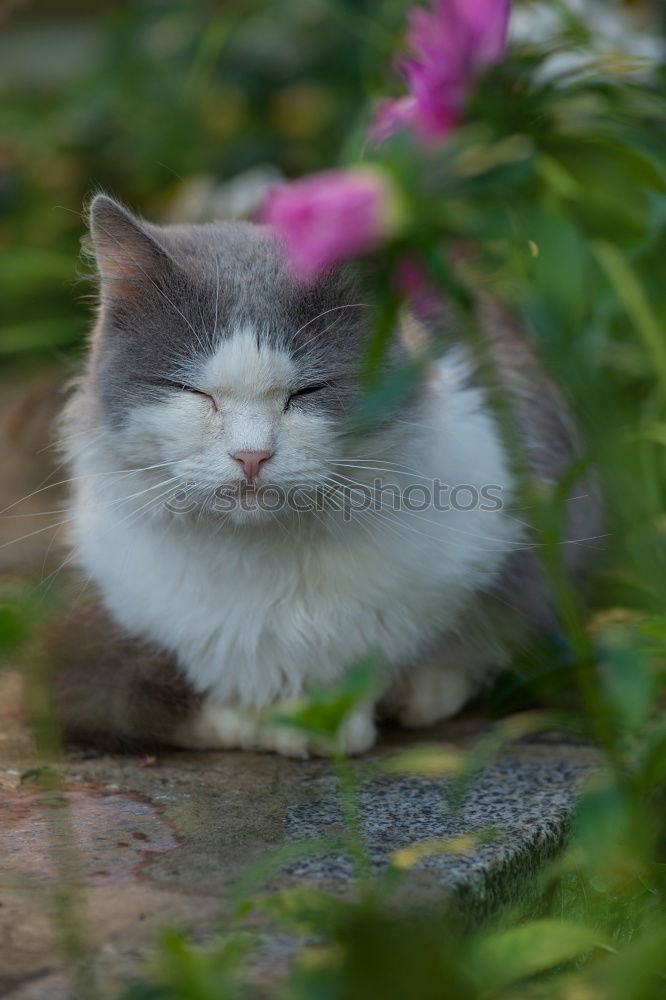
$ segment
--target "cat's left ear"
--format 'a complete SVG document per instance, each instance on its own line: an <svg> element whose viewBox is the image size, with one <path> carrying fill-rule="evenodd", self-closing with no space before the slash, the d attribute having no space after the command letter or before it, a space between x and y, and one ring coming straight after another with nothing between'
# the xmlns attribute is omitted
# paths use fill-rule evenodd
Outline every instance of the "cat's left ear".
<svg viewBox="0 0 666 1000"><path fill-rule="evenodd" d="M172 265L171 258L145 226L125 208L108 196L99 193L90 205L90 231L104 299L141 298L153 288L159 287L160 279Z"/></svg>

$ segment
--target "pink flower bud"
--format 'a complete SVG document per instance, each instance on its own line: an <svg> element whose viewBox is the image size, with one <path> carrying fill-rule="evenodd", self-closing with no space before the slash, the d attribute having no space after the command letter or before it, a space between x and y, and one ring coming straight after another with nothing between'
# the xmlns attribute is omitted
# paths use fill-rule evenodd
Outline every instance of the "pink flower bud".
<svg viewBox="0 0 666 1000"><path fill-rule="evenodd" d="M378 248L398 228L400 215L396 193L389 178L377 168L360 168L332 170L279 186L271 192L261 214L262 221L274 228L281 238L296 274L303 280L310 280L332 265Z"/></svg>

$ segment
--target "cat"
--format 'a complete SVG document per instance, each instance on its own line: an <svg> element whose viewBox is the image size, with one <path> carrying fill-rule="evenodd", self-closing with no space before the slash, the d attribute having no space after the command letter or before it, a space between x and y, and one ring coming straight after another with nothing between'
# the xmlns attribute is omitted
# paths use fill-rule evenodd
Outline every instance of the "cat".
<svg viewBox="0 0 666 1000"><path fill-rule="evenodd" d="M90 239L99 277L99 313L83 371L63 412L62 444L74 481L70 530L75 560L98 593L98 608L66 650L60 701L68 733L87 740L168 744L181 747L266 749L299 756L322 749L306 737L271 724L270 710L339 680L352 664L371 653L382 658L382 687L375 703L357 707L342 726L341 743L346 753L363 753L375 743L378 715L417 728L457 714L534 630L555 630L556 623L528 525L515 509L517 485L495 415L468 351L451 335L423 377L353 432L365 396L359 372L372 328L372 306L344 267L306 285L293 276L277 237L262 225L240 221L163 227L147 223L106 195L98 194L90 207ZM481 293L478 304L488 346L511 402L527 459L539 481L552 484L567 471L578 452L577 434L563 401L504 307ZM591 556L586 540L597 532L598 504L588 489L568 506L566 560L573 573L582 573ZM407 314L382 363L382 379L404 370L429 323Z"/></svg>

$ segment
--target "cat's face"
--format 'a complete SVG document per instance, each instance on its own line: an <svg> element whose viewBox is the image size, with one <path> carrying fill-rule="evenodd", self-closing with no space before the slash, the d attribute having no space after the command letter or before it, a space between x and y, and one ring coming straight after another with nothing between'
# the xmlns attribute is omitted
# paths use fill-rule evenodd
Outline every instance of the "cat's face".
<svg viewBox="0 0 666 1000"><path fill-rule="evenodd" d="M176 502L183 511L219 511L242 523L306 510L302 491L333 490L331 475L337 461L359 446L346 438L347 420L358 398L358 370L368 327L368 306L349 282L336 275L306 288L292 277L273 235L259 227L242 223L159 228L140 223L109 198L98 196L92 206L92 235L101 278L102 315L94 345L91 370L105 428L128 468L146 467L153 481L158 479L178 492Z"/></svg>

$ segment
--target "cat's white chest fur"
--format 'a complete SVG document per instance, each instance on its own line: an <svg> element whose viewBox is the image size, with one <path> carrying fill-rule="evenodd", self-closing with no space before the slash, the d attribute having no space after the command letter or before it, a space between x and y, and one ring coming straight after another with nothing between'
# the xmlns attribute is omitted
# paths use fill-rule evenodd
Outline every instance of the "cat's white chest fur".
<svg viewBox="0 0 666 1000"><path fill-rule="evenodd" d="M195 687L219 703L261 706L301 694L314 682L334 682L356 659L375 651L385 659L389 676L406 667L455 624L457 616L474 593L491 583L519 536L519 527L503 510L442 508L442 496L422 510L360 512L347 524L341 517L326 530L306 530L295 520L235 526L186 515L133 516L125 504L114 502L114 491L120 498L124 488L92 473L80 484L75 509L74 532L80 561L97 584L112 615L131 632L174 652ZM508 502L511 482L492 418L480 404L478 391L464 387L460 365L442 363L429 389L429 408L408 455L397 456L404 466L418 465L413 483L431 488L435 480L450 486L501 487L503 502ZM405 480L385 472L381 478L405 486Z"/></svg>

